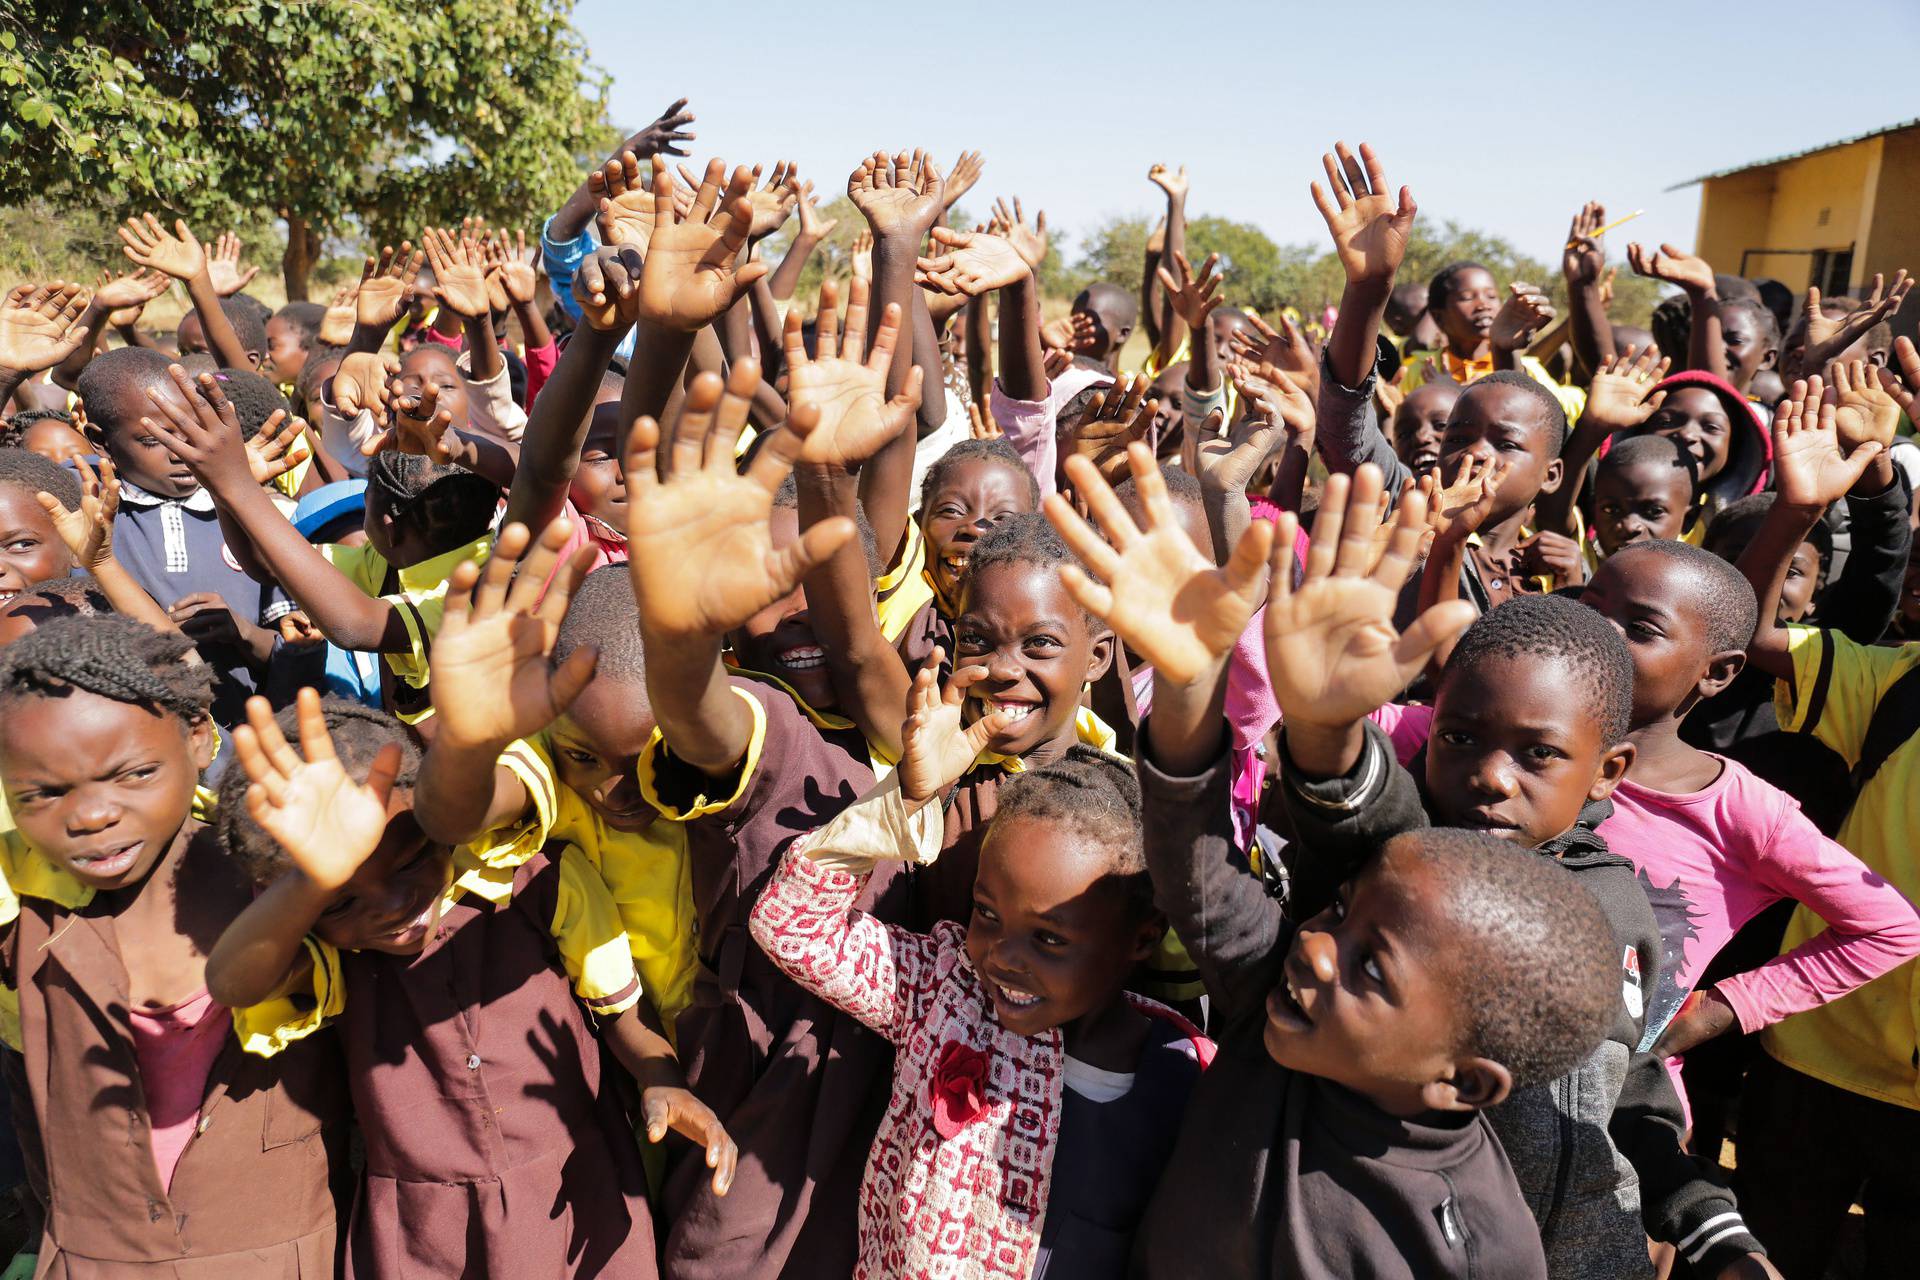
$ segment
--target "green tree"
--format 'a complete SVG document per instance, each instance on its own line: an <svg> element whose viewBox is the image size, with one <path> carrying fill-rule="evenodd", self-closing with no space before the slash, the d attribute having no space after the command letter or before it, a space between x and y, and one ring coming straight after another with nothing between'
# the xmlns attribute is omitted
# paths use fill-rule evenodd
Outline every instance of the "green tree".
<svg viewBox="0 0 1920 1280"><path fill-rule="evenodd" d="M570 23L571 1L455 0L426 5L399 0L303 3L294 0L95 0L17 0L0 14L0 203L15 204L36 196L123 213L157 208L215 226L273 214L288 226L283 266L289 297L302 298L324 236L356 227L376 239L417 238L421 226L474 213L522 225L563 198L578 182L582 158L612 144L605 116L606 78L587 62L585 43Z"/></svg>

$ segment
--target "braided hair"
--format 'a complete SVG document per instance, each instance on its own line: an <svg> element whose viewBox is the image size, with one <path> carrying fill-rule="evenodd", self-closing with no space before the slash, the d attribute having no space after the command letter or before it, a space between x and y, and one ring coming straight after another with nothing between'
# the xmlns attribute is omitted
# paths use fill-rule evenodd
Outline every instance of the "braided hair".
<svg viewBox="0 0 1920 1280"><path fill-rule="evenodd" d="M185 659L194 644L184 634L160 631L121 615L52 618L29 634L0 649L0 702L27 697L66 697L75 689L175 718L190 726L206 720L214 697L211 668Z"/></svg>
<svg viewBox="0 0 1920 1280"><path fill-rule="evenodd" d="M1133 918L1145 919L1153 913L1152 885L1148 875L1141 825L1142 803L1138 782L1128 762L1078 742L1053 763L1013 776L1000 791L993 825L1023 820L1043 821L1064 828L1109 855L1104 884L1121 892Z"/></svg>
<svg viewBox="0 0 1920 1280"><path fill-rule="evenodd" d="M412 519L439 551L451 550L479 538L491 523L502 493L498 486L478 474L456 466L434 464L422 456L386 450L375 455L368 467L368 499L384 502L386 512L396 520Z"/></svg>

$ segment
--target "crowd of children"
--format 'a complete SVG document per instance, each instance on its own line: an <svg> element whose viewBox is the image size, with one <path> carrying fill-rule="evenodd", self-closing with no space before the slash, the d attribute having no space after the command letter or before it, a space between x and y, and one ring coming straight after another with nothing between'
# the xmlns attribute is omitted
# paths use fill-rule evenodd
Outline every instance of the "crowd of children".
<svg viewBox="0 0 1920 1280"><path fill-rule="evenodd" d="M1186 169L1153 168L1166 207L1139 281L1099 281L1046 321L1037 276L1050 242L1017 199L973 230L949 225L983 161L875 152L846 181L866 230L851 278L796 304L795 281L829 230L793 167L674 169L692 119L679 101L594 171L528 242L474 220L378 251L332 305L255 303L239 243L143 215L120 229L126 272L15 287L0 308L0 1025L5 1169L32 1229L8 1276L1085 1279L1826 1277L1851 1213L1861 1276L1908 1275L1920 1256L1920 562L1913 557L1920 351L1889 334L1909 283L1803 303L1669 247L1627 246L1631 268L1678 288L1644 331L1609 317L1598 203L1575 215L1564 252L1567 303L1463 261L1424 281L1398 278L1418 210L1370 147L1335 146L1311 190L1347 279L1326 327L1236 309L1232 266L1187 256ZM193 308L171 336L141 327L142 308L177 283ZM778 264L761 246L798 217Z"/></svg>

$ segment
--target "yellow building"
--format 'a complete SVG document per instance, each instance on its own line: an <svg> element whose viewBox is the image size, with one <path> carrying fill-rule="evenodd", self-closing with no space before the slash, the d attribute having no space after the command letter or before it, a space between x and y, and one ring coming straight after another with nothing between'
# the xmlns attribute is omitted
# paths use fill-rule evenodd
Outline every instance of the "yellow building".
<svg viewBox="0 0 1920 1280"><path fill-rule="evenodd" d="M1816 284L1828 296L1860 291L1878 271L1890 278L1901 267L1920 272L1920 120L1912 120L1796 153L1709 174L1671 188L1703 187L1695 252L1723 273L1777 279L1797 291ZM1903 314L1897 327L1910 330L1914 318Z"/></svg>

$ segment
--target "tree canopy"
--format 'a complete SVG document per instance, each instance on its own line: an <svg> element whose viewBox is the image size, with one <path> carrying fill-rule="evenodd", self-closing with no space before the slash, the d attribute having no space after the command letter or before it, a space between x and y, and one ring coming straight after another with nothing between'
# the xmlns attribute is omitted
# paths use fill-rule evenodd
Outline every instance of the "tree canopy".
<svg viewBox="0 0 1920 1280"><path fill-rule="evenodd" d="M536 5L507 0L453 0L432 4L371 0L319 4L262 0L93 0L19 0L0 16L0 204L40 197L122 213L157 208L213 224L253 221L266 211L288 223L288 295L300 297L321 236L354 225L376 240L416 235L421 226L473 214L522 223L556 206L579 181L582 158L614 140L605 118L607 79L587 62L585 42L570 24L571 0Z"/></svg>

